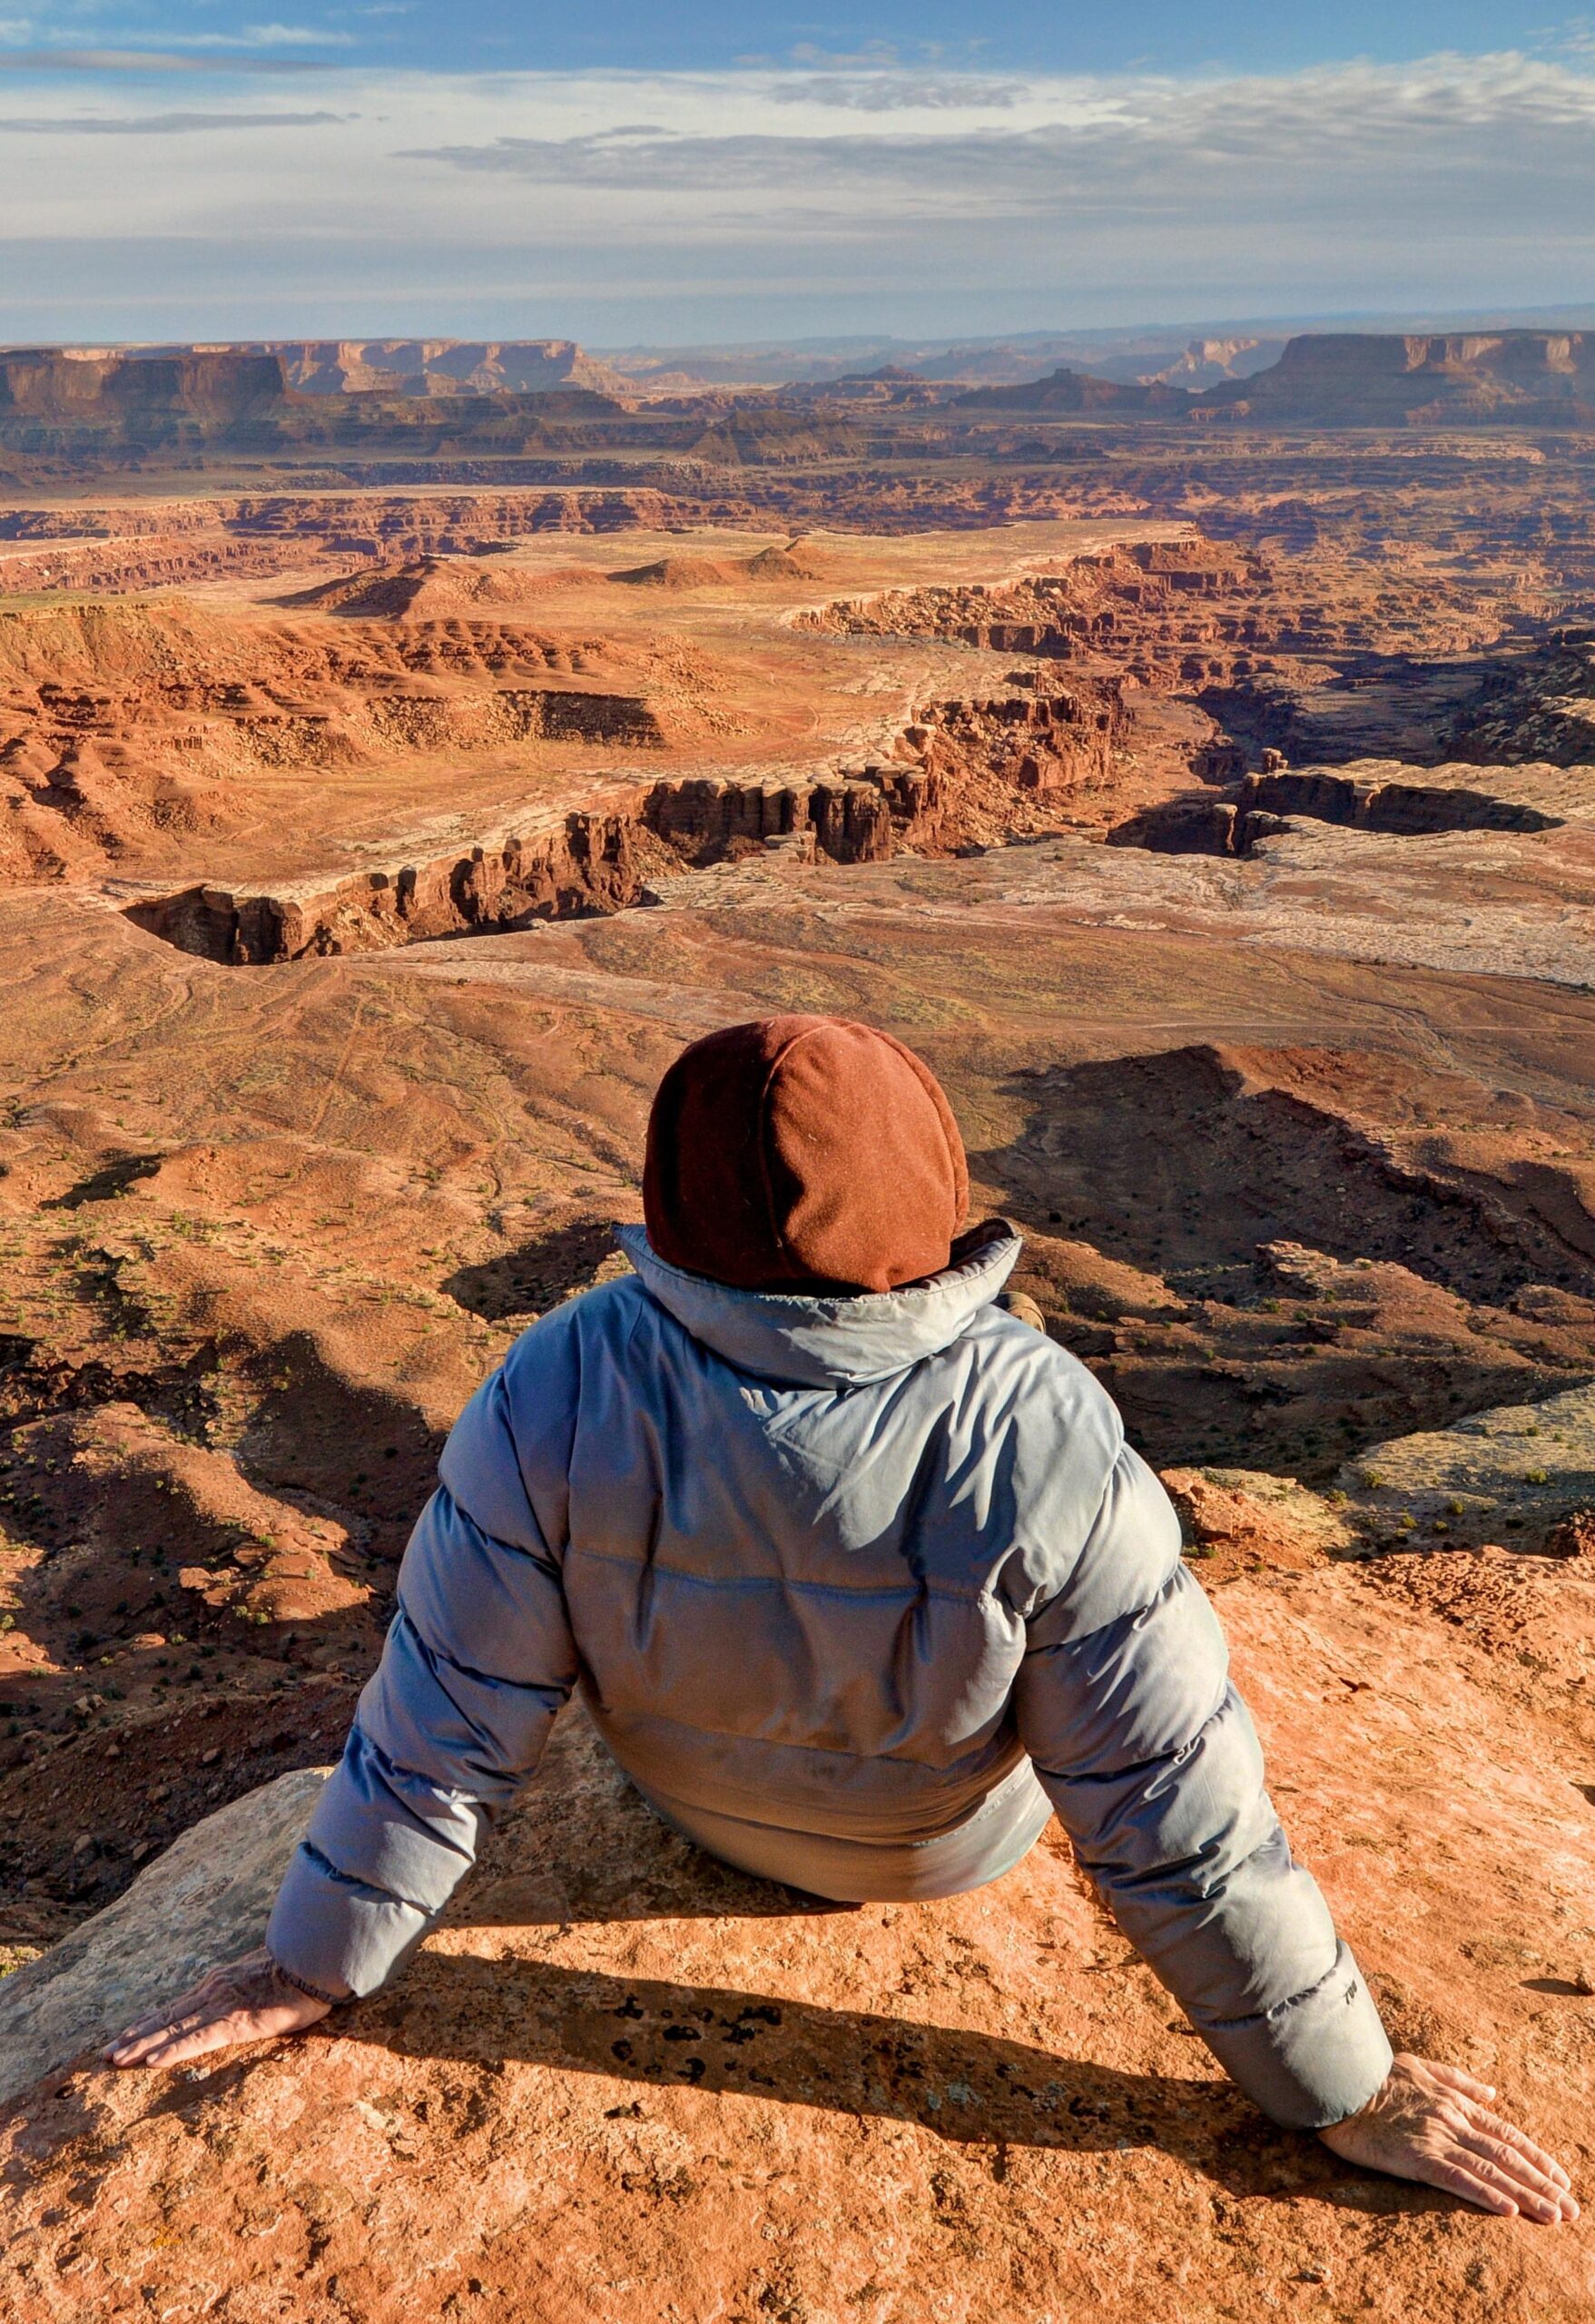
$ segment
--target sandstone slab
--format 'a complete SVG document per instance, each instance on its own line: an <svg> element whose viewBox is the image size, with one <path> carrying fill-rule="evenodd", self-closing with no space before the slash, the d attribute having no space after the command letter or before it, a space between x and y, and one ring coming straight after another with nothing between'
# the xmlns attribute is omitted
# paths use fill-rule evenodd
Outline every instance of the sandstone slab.
<svg viewBox="0 0 1595 2324"><path fill-rule="evenodd" d="M145 2077L86 2066L24 2094L0 2149L13 2210L0 2305L15 2324L216 2314L234 2324L491 2319L523 2324L1146 2324L1146 2319L1373 2318L1397 2324L1569 2324L1595 2311L1595 2229L1493 2221L1429 2191L1349 2171L1314 2141L1275 2132L1231 2089L1081 1886L1055 1833L993 1888L928 1906L833 1910L715 1866L648 1815L575 1713L442 1928L391 1990L300 2039ZM1497 1695L1490 1656L1418 1609L1393 1609L1353 1564L1228 1587L1220 1599L1295 1846L1320 1874L1398 2039L1482 2074L1587 2187L1595 2161L1595 2013L1584 1973L1595 1925L1588 1762L1547 1690L1538 1709Z"/></svg>
<svg viewBox="0 0 1595 2324"><path fill-rule="evenodd" d="M282 1871L303 1830L328 1768L292 1770L190 1828L112 1904L0 1984L0 2102L119 2030L130 2019L182 1990L211 1968L259 1943Z"/></svg>

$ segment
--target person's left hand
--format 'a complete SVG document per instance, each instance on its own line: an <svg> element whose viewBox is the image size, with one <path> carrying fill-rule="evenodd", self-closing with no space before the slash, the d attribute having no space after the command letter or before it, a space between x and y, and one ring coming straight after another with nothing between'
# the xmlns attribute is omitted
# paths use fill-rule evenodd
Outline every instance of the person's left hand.
<svg viewBox="0 0 1595 2324"><path fill-rule="evenodd" d="M103 2052L107 2062L120 2068L172 2066L219 2048L299 2032L329 2014L331 2004L289 1983L263 1945L236 1962L215 1969L177 2000L133 2022Z"/></svg>
<svg viewBox="0 0 1595 2324"><path fill-rule="evenodd" d="M1353 2163L1435 2186L1486 2211L1550 2224L1580 2217L1567 2172L1548 2152L1487 2105L1496 2092L1457 2069L1405 2053L1396 2056L1386 2081L1359 2112L1317 2133L1332 2151Z"/></svg>

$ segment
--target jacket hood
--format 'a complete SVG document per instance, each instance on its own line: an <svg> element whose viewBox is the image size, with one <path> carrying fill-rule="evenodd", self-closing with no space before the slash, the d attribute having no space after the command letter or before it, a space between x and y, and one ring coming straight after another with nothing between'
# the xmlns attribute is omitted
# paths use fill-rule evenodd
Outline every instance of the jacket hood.
<svg viewBox="0 0 1595 2324"><path fill-rule="evenodd" d="M1022 1239L1008 1221L993 1219L960 1239L950 1265L921 1282L881 1293L815 1296L742 1290L675 1267L656 1256L643 1227L619 1226L616 1237L647 1291L694 1339L735 1367L773 1382L821 1388L889 1378L951 1344L980 1308L999 1295L1022 1251Z"/></svg>
<svg viewBox="0 0 1595 2324"><path fill-rule="evenodd" d="M725 1028L688 1046L664 1074L651 1108L643 1181L644 1216L651 1246L660 1259L684 1272L741 1289L813 1298L890 1290L923 1282L946 1268L968 1214L969 1187L964 1146L946 1096L925 1063L892 1036L858 1021L791 1013Z"/></svg>

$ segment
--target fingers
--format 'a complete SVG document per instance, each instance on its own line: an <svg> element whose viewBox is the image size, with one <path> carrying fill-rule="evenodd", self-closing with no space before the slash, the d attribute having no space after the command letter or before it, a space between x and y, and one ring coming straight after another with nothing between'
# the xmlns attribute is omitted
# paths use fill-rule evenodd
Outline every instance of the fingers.
<svg viewBox="0 0 1595 2324"><path fill-rule="evenodd" d="M133 2021L117 2038L119 2042L125 2042L157 2030L203 2009L215 1996L208 1988L212 1983L208 1979L205 1984L188 1992L156 2010L149 2012Z"/></svg>
<svg viewBox="0 0 1595 2324"><path fill-rule="evenodd" d="M141 2065L150 2068L172 2066L251 2036L231 2030L232 2020L221 2019L188 2030L173 2027L164 2036L155 2037L142 2046L139 2055L113 2056L112 2062L119 2065Z"/></svg>
<svg viewBox="0 0 1595 2324"><path fill-rule="evenodd" d="M182 2013L168 2012L140 2020L114 2041L103 2053L111 2063L120 2065L143 2063L157 2046L187 2034L213 2020L218 2012L192 2011Z"/></svg>
<svg viewBox="0 0 1595 2324"><path fill-rule="evenodd" d="M1531 2139L1468 2094L1486 2087L1463 2075L1415 2058L1403 2058L1375 2101L1361 2113L1321 2134L1333 2151L1353 2162L1425 2182L1488 2212L1550 2224L1580 2217L1566 2170Z"/></svg>
<svg viewBox="0 0 1595 2324"><path fill-rule="evenodd" d="M141 2041L169 2029L174 2022L173 2013L168 2011L149 2014L132 2022L107 2045L104 2054L109 2057L126 2050Z"/></svg>
<svg viewBox="0 0 1595 2324"><path fill-rule="evenodd" d="M1527 2178L1464 2146L1452 2150L1444 2164L1527 2217L1543 2223L1556 2222L1564 2215L1564 2202L1571 2201L1561 2191L1543 2182L1538 2187ZM1478 2192L1464 2189L1468 2201L1479 2201Z"/></svg>
<svg viewBox="0 0 1595 2324"><path fill-rule="evenodd" d="M138 2020L104 2052L108 2060L118 2066L153 2063L156 2053L169 2048L173 2043L197 2035L216 2025L237 2024L244 2014L222 1994L206 2004L186 2007L182 2004Z"/></svg>
<svg viewBox="0 0 1595 2324"><path fill-rule="evenodd" d="M236 2009L196 2014L169 2023L134 2042L122 2041L105 2053L110 2063L119 2067L143 2066L151 2068L171 2066L217 2049L249 2043L299 2030L302 2022L296 2013L283 2009L268 2011Z"/></svg>
<svg viewBox="0 0 1595 2324"><path fill-rule="evenodd" d="M1566 2171L1554 2158L1510 2122L1481 2107L1473 2107L1468 2118L1469 2129L1474 2134L1492 2138L1511 2147L1560 2188L1565 2190L1570 2187L1570 2180Z"/></svg>
<svg viewBox="0 0 1595 2324"><path fill-rule="evenodd" d="M289 1994L273 1974L270 1955L262 1947L236 1961L215 1968L176 2000L133 2020L103 2052L107 2062L118 2067L169 2065L220 2047L296 2030L326 2014L323 2005L296 1992Z"/></svg>
<svg viewBox="0 0 1595 2324"><path fill-rule="evenodd" d="M1497 2093L1493 2086L1484 2084L1459 2068L1434 2061L1421 2060L1413 2062L1423 2067L1427 2076L1478 2102L1486 2102L1494 2099Z"/></svg>
<svg viewBox="0 0 1595 2324"><path fill-rule="evenodd" d="M1541 2220L1573 2219L1580 2215L1566 2170L1546 2150L1483 2102L1494 2099L1496 2091L1454 2066L1414 2057L1403 2057L1396 2065L1421 2086L1427 2083L1436 2093L1435 2112L1445 2128L1444 2162L1474 2181L1483 2182L1497 2200L1485 2207L1496 2209L1503 2196L1530 2216ZM1476 2185L1462 2191L1470 2202L1481 2200Z"/></svg>
<svg viewBox="0 0 1595 2324"><path fill-rule="evenodd" d="M1463 2132L1458 2141L1465 2157L1479 2157L1479 2164L1467 2163L1465 2167L1481 2169L1490 2176L1491 2183L1501 2186L1535 2216L1577 2218L1579 2207L1569 2191L1566 2176L1558 2170L1556 2177L1511 2143L1473 2132Z"/></svg>
<svg viewBox="0 0 1595 2324"><path fill-rule="evenodd" d="M190 2018L166 2023L134 2039L122 2038L104 2053L107 2061L119 2067L149 2063L156 2052L199 2030L201 2022Z"/></svg>
<svg viewBox="0 0 1595 2324"><path fill-rule="evenodd" d="M216 2014L232 1996L224 1974L213 1971L192 1988L160 2008L136 2018L122 2031L112 2046L118 2049L153 2034L162 2033L178 2025Z"/></svg>
<svg viewBox="0 0 1595 2324"><path fill-rule="evenodd" d="M1492 2184L1482 2174L1484 2165L1474 2170L1460 2162L1428 2161L1413 2174L1429 2183L1482 2210L1502 2216L1518 2216L1520 2207L1510 2192Z"/></svg>

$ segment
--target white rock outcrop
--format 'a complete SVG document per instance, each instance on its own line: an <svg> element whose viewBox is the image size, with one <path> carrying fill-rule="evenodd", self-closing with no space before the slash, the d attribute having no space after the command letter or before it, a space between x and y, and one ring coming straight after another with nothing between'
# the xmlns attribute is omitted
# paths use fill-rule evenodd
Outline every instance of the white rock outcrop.
<svg viewBox="0 0 1595 2324"><path fill-rule="evenodd" d="M234 1801L187 1830L112 1904L0 1984L0 2102L115 2034L131 2019L182 1991L212 1967L259 1944L281 1876L330 1769L312 1768L291 1771Z"/></svg>

